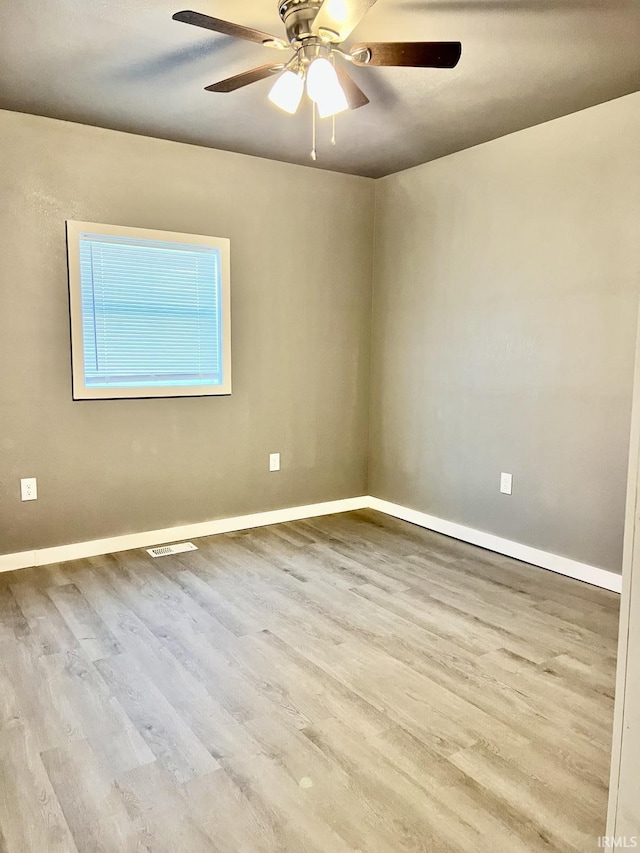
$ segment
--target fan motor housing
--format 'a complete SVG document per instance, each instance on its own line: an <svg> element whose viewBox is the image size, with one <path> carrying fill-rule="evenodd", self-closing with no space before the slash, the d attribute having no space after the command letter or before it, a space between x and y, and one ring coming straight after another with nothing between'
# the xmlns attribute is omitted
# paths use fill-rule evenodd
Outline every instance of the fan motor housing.
<svg viewBox="0 0 640 853"><path fill-rule="evenodd" d="M279 5L279 14L285 26L290 43L299 42L312 35L311 27L322 3L314 0L280 0Z"/></svg>

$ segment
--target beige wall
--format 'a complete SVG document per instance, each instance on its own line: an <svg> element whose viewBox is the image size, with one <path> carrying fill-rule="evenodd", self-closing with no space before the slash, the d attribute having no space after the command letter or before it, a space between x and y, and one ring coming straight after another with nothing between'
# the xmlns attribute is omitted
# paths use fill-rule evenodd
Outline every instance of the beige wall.
<svg viewBox="0 0 640 853"><path fill-rule="evenodd" d="M620 563L640 248L639 95L632 95L389 177L378 182L19 114L0 112L0 189L0 554L366 493L617 572ZM75 402L71 401L64 220L68 218L228 236L232 241L234 394L220 399ZM370 464L367 483L370 334L374 190L376 214ZM39 501L19 501L19 477L38 476ZM514 473L513 497L498 494L500 470ZM269 475L266 454L281 451L283 471Z"/></svg>
<svg viewBox="0 0 640 853"><path fill-rule="evenodd" d="M372 405L369 491L373 495L456 522L607 569L620 572L640 253L640 94L634 94L377 181L373 333ZM499 494L500 471L514 474L513 496Z"/></svg>
<svg viewBox="0 0 640 853"><path fill-rule="evenodd" d="M0 113L0 554L179 524L363 494L367 485L369 331L374 184L369 180L19 114ZM230 237L232 258L233 395L227 398L73 402L71 398L69 336L64 222L67 218ZM19 500L19 478L37 476L40 499L26 504ZM282 472L271 474L267 471L269 451L282 453Z"/></svg>

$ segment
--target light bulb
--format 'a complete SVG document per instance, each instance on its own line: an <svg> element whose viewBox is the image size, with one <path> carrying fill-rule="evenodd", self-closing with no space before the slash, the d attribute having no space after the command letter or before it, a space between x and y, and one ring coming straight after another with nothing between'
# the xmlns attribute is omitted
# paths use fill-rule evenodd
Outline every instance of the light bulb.
<svg viewBox="0 0 640 853"><path fill-rule="evenodd" d="M327 59L321 57L315 59L311 64L307 72L307 94L317 104L319 116L323 118L348 110L348 103L333 66Z"/></svg>
<svg viewBox="0 0 640 853"><path fill-rule="evenodd" d="M295 114L297 110L303 95L304 85L302 77L290 70L285 70L277 79L270 91L268 97L273 104L289 114Z"/></svg>

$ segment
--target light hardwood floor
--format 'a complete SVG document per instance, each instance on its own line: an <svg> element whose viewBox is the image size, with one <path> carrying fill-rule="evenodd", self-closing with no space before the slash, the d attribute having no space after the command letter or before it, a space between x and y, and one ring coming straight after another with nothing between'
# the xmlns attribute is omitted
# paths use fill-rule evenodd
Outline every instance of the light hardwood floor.
<svg viewBox="0 0 640 853"><path fill-rule="evenodd" d="M136 551L0 575L0 852L5 853L130 853L253 853L436 852L595 851L605 823L618 611L617 596L370 512L357 512L197 540L199 551L154 560Z"/></svg>

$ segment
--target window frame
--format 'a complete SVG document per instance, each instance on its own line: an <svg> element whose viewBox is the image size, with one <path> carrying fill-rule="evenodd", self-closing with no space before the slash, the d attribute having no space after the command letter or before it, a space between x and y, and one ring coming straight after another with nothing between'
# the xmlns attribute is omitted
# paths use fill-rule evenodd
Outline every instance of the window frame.
<svg viewBox="0 0 640 853"><path fill-rule="evenodd" d="M230 270L230 239L169 231L87 222L67 219L66 228L72 375L72 400L170 398L185 397L226 396L231 394L231 327ZM88 387L85 383L81 269L80 262L80 238L84 232L109 237L120 237L161 242L182 243L186 246L209 246L219 251L220 267L220 293L222 348L222 382L217 385L136 387L110 387L102 388Z"/></svg>

